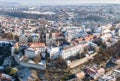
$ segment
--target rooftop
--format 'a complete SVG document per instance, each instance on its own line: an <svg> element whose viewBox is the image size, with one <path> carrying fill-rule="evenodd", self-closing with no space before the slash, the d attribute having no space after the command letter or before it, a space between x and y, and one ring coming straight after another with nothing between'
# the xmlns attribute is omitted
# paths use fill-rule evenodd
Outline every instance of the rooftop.
<svg viewBox="0 0 120 81"><path fill-rule="evenodd" d="M33 48L45 47L45 43L30 43L30 47Z"/></svg>

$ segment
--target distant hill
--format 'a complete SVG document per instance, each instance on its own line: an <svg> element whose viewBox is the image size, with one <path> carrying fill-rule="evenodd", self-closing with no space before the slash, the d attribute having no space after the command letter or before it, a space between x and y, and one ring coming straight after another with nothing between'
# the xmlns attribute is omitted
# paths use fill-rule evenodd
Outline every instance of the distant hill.
<svg viewBox="0 0 120 81"><path fill-rule="evenodd" d="M0 6L16 6L20 5L20 3L14 2L0 2Z"/></svg>

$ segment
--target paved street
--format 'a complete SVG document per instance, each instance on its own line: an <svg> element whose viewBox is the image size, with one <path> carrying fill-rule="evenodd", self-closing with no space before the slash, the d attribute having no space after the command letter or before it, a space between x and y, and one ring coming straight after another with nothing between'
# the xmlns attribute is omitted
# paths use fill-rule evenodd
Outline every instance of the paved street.
<svg viewBox="0 0 120 81"><path fill-rule="evenodd" d="M73 62L68 66L71 68L73 68L78 66L88 61L96 55L97 55L97 52L95 52L95 53L91 55L86 57L79 60L77 60Z"/></svg>
<svg viewBox="0 0 120 81"><path fill-rule="evenodd" d="M118 65L114 67L110 70L106 72L106 75L110 75L113 71L120 68L120 65Z"/></svg>

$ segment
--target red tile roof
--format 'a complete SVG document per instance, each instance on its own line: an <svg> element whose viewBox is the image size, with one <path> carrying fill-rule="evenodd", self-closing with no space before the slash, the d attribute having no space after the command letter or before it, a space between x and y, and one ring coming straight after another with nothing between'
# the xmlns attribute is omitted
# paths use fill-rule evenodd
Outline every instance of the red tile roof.
<svg viewBox="0 0 120 81"><path fill-rule="evenodd" d="M96 74L96 71L95 70L91 68L87 68L86 70L87 74L91 75L92 74Z"/></svg>
<svg viewBox="0 0 120 81"><path fill-rule="evenodd" d="M83 38L78 38L77 41L79 42L83 41Z"/></svg>
<svg viewBox="0 0 120 81"><path fill-rule="evenodd" d="M87 41L91 41L89 40L93 39L94 36L92 35L88 36L86 36L85 39Z"/></svg>
<svg viewBox="0 0 120 81"><path fill-rule="evenodd" d="M45 43L30 43L30 47L33 48L45 47Z"/></svg>
<svg viewBox="0 0 120 81"><path fill-rule="evenodd" d="M63 49L66 50L71 48L75 46L76 45L71 45L73 46L68 46Z"/></svg>
<svg viewBox="0 0 120 81"><path fill-rule="evenodd" d="M55 36L58 37L63 37L63 34L60 32L55 32Z"/></svg>

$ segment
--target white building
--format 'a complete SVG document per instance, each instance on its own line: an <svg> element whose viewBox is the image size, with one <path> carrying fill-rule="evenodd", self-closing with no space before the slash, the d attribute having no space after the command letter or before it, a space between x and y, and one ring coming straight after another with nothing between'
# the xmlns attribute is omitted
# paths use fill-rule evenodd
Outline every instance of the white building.
<svg viewBox="0 0 120 81"><path fill-rule="evenodd" d="M69 46L64 48L61 52L61 57L64 59L66 59L70 57L70 56L74 56L79 53L83 51L84 47L81 45L72 45L74 46Z"/></svg>
<svg viewBox="0 0 120 81"><path fill-rule="evenodd" d="M25 48L25 55L30 58L31 58L35 57L38 53L38 49L31 48L27 48L26 50Z"/></svg>
<svg viewBox="0 0 120 81"><path fill-rule="evenodd" d="M57 47L53 48L48 48L47 51L49 54L51 59L55 59L59 57L60 53L60 49Z"/></svg>
<svg viewBox="0 0 120 81"><path fill-rule="evenodd" d="M108 33L101 36L101 37L104 42L106 42L110 39L112 38L112 34L110 33Z"/></svg>
<svg viewBox="0 0 120 81"><path fill-rule="evenodd" d="M120 30L119 28L118 34L120 37Z"/></svg>

